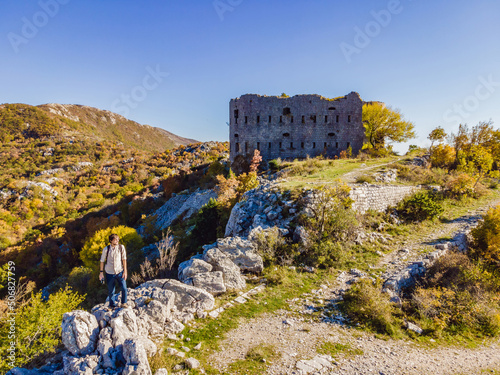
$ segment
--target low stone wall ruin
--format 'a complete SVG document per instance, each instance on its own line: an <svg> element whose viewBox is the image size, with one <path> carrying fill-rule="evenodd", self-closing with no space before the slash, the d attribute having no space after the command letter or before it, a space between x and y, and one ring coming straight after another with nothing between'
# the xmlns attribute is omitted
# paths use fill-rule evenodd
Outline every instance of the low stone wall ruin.
<svg viewBox="0 0 500 375"><path fill-rule="evenodd" d="M375 185L366 183L361 185L351 185L352 189L350 193L350 198L354 201L352 208L356 211L363 213L370 209L377 211L383 211L389 207L395 205L404 198L412 194L421 189L421 186L409 186L387 185Z"/></svg>

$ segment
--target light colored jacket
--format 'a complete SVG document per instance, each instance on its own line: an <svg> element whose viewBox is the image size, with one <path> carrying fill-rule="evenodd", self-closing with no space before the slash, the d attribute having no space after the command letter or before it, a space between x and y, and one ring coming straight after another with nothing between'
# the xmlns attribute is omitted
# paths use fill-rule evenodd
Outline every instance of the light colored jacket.
<svg viewBox="0 0 500 375"><path fill-rule="evenodd" d="M106 262L104 267L105 272L109 274L117 274L123 271L123 261L121 260L126 260L126 253L125 246L121 244L116 246L109 245L109 253L108 250L108 245L103 249L100 261L102 263ZM106 254L108 251L107 258L107 262L106 259Z"/></svg>

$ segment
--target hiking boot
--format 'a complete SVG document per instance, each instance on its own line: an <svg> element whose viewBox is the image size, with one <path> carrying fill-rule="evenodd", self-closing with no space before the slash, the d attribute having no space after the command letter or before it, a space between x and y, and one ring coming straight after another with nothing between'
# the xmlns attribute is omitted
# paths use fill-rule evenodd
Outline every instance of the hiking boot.
<svg viewBox="0 0 500 375"><path fill-rule="evenodd" d="M126 303L124 303L120 304L121 309L122 308L126 308L130 306Z"/></svg>

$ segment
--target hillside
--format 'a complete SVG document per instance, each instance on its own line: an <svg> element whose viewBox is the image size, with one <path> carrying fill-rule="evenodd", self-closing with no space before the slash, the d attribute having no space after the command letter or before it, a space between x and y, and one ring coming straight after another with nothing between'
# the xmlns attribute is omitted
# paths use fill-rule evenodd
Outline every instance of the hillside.
<svg viewBox="0 0 500 375"><path fill-rule="evenodd" d="M127 146L146 151L162 151L176 147L180 145L186 145L199 142L198 141L181 137L165 130L147 125L143 125L112 112L91 107L79 105L45 104L37 107L53 116L62 117L68 120L69 132L73 131L80 132L88 136L92 134L96 139L120 142Z"/></svg>
<svg viewBox="0 0 500 375"><path fill-rule="evenodd" d="M140 225L144 218L141 211L151 209L163 203L166 190L170 194L190 187L191 175L204 174L211 163L227 156L227 144L212 142L153 153L131 149L107 141L96 143L86 140L71 142L48 138L44 141L22 140L1 143L0 151L0 262L15 260L20 270L31 269L29 279L37 281L38 287L43 287L59 275L66 273L78 260L78 253L86 238L97 230L122 223L134 227ZM178 175L179 179L174 185L164 182ZM214 182L207 177L204 183L213 186ZM116 216L109 216L117 212L122 214ZM47 262L41 262L44 255ZM48 259L58 259L57 263Z"/></svg>
<svg viewBox="0 0 500 375"><path fill-rule="evenodd" d="M87 231L93 232L96 228L113 224L117 218L106 220L114 211L125 211L121 221L134 225L141 218L127 212L128 204L134 196L143 195L143 201L150 203L145 196L160 192L161 181L172 175L182 175L194 168L215 160L224 155L227 146L220 143L194 144L187 148L183 145L172 147L190 141L163 130L139 124L107 111L75 105L65 106L54 104L37 107L21 104L3 104L0 108L0 262L15 261L25 280L35 281L38 287L43 287L60 275L68 272L74 264L78 264L78 253L86 236Z"/></svg>
<svg viewBox="0 0 500 375"><path fill-rule="evenodd" d="M32 106L24 104L2 104L0 108L0 139L4 140L26 138L53 137L75 141L101 142L106 141L122 145L126 148L147 151L155 151L160 152L181 145L186 145L197 141L184 138L162 129L140 124L115 113L86 106L78 105L46 104L38 106Z"/></svg>
<svg viewBox="0 0 500 375"><path fill-rule="evenodd" d="M450 184L456 176L416 165L421 158L406 158L325 160L315 159L282 163L277 173L261 172L257 189L242 175L232 182L225 159L208 158L206 164L184 169L187 173L181 178L172 176L163 181L163 193L160 199L152 191L139 194L117 206L102 210L93 218L66 224L65 229L73 233L78 226L87 228L79 235L103 243L96 229L121 230L119 224L135 227L146 240L150 226L164 220L164 207L180 216L169 221L180 251L161 241L154 245L175 258L166 277L144 262L140 277L133 273L129 283L129 305L106 312L104 288L91 279L95 273L85 261L87 252L84 245L80 255L87 268L75 266L66 282L88 296L84 311L69 307L62 325L62 342L73 354L70 360L95 370L100 367L127 368L153 373L162 368L171 371L194 369L183 373L238 374L325 374L332 373L353 374L377 372L390 374L451 373L494 373L500 364L497 357L500 329L498 297L500 279L484 258L475 259L467 238L489 208L497 206L500 214L498 180L491 178L471 197L454 197L450 192ZM351 210L347 192L376 186L379 193L421 186L425 181L442 186L441 193L423 192L441 208L436 216L421 220L407 216L399 205L385 212ZM168 156L196 161L206 150L215 155L218 148L213 144L177 149ZM186 206L197 207L190 199L212 190L215 175L219 196L188 218ZM223 202L231 185L245 183L247 191L233 209ZM44 369L59 374L78 373L56 356ZM125 362L108 358L104 347L124 351ZM344 189L337 179L356 173L357 182ZM92 354L82 352L71 343L89 339ZM83 323L88 331L101 331L91 339L72 327ZM219 230L219 222L228 223L225 236L212 243ZM396 290L382 290L408 281L408 276L417 282ZM324 205L326 220L320 227L318 209ZM132 361L133 350L142 350L140 360ZM223 211L231 211L230 218L222 219ZM59 241L71 242L67 233ZM471 255L460 253L469 246ZM377 185L365 184L366 180L377 181Z"/></svg>
<svg viewBox="0 0 500 375"><path fill-rule="evenodd" d="M12 140L2 146L0 164L5 167L1 177L2 262L14 262L21 283L44 293L22 298L21 316L27 316L47 297L53 326L42 328L59 344L62 314L62 342L72 354L70 362L55 359L49 366L52 372L72 374L70 367L79 363L95 370L100 366L150 371L165 368L169 371L199 365L208 373L313 373L327 373L335 365L343 373L360 373L376 368L385 373L422 373L414 364L400 366L405 353L394 348L407 342L418 357L420 344L443 348L443 353L451 353L445 346L458 341L479 346L475 352L460 346L465 358L476 354L483 359L477 366L461 361L461 372L495 369L498 363L488 360L500 336L498 253L500 212L497 165L485 173L470 164L464 173L463 162L450 163L446 170L435 165L442 161L418 148L403 157L372 158L365 154L352 158L261 162L256 152L246 172L236 175L230 171L227 144L211 142L155 153L127 149L113 143L63 142L47 138L43 141ZM110 233L117 233L127 248L129 305L110 311L105 307L106 289L98 280L98 259ZM71 344L81 340L71 324L88 324L87 332L98 331L89 341L89 352L81 352ZM18 363L37 367L55 347L51 344L33 352L43 354L37 359L33 354ZM125 361L106 357L105 346L123 352ZM137 364L130 355L142 345L146 348ZM31 339L28 326L19 325L19 337ZM70 298L74 294L80 296L64 307L50 305ZM378 351L392 351L393 361L378 357ZM435 365L429 362L430 372L451 362L442 361ZM427 350L426 354L439 358L439 351ZM0 313L7 310L5 299L0 305ZM364 361L352 366L352 356ZM37 342L49 344L41 335ZM73 291L63 292L66 283ZM105 337L112 327L113 335Z"/></svg>

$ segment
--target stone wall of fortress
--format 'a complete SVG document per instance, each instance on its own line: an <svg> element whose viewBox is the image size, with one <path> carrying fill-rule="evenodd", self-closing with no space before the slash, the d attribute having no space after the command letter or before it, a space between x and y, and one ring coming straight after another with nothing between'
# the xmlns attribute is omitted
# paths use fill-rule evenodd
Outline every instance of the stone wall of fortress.
<svg viewBox="0 0 500 375"><path fill-rule="evenodd" d="M362 123L362 112L363 102L358 93L352 92L345 96L331 100L318 95L298 95L291 97L262 96L253 94L244 95L230 101L230 157L232 162L239 155L247 156L252 155L255 149L259 150L264 160L271 160L276 158L289 159L312 157L323 155L327 157L339 156L340 152L351 147L354 156L361 150L365 137L365 130Z"/></svg>

